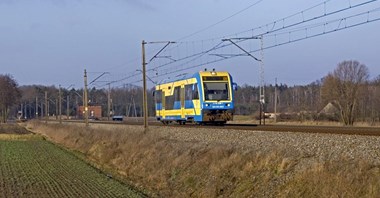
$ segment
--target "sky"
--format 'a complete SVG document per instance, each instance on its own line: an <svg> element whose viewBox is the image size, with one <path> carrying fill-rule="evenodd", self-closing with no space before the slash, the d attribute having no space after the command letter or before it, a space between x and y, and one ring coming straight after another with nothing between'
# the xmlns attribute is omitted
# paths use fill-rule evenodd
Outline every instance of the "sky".
<svg viewBox="0 0 380 198"><path fill-rule="evenodd" d="M275 78L279 83L291 85L305 85L321 79L336 68L337 64L345 60L356 60L368 67L371 79L380 75L379 55L380 49L380 21L365 23L380 18L379 1L361 0L329 0L325 1L305 0L280 1L270 0L195 0L189 1L167 0L153 1L141 0L0 0L0 74L11 74L20 85L43 85L82 88L84 83L83 78L85 68L88 73L89 87L104 88L108 82L113 87L120 87L127 84L142 85L142 40L149 42L145 46L149 81L148 86L194 73L204 69L230 72L236 82L240 85L247 84L256 86L260 84L260 62L249 56L237 56L245 53L226 39L231 39L263 63L265 84L274 84ZM255 36L264 32L271 32L263 35L263 57L260 52L261 42L257 39L240 40L236 39ZM173 41L164 50L154 57L166 44L158 41ZM362 6L354 7L365 2L372 2ZM348 8L353 8L331 14L336 11Z"/></svg>

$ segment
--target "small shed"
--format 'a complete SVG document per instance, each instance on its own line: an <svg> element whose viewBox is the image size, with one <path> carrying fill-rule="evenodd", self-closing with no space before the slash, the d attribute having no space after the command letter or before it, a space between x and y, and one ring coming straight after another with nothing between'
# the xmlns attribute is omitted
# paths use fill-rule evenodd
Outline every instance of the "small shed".
<svg viewBox="0 0 380 198"><path fill-rule="evenodd" d="M335 105L330 102L318 113L321 114L332 115L338 113L339 111L339 110Z"/></svg>
<svg viewBox="0 0 380 198"><path fill-rule="evenodd" d="M102 107L100 106L88 106L89 118L101 118L102 116ZM80 118L84 118L84 106L79 106L77 114Z"/></svg>

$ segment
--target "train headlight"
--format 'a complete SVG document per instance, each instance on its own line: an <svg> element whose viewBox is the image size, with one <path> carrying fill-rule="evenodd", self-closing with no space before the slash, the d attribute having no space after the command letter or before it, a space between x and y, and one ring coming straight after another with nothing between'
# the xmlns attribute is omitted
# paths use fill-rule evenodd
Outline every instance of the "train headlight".
<svg viewBox="0 0 380 198"><path fill-rule="evenodd" d="M210 106L210 104L206 103L205 105L206 107Z"/></svg>
<svg viewBox="0 0 380 198"><path fill-rule="evenodd" d="M212 70L211 75L215 76L213 75L216 75L216 73L217 72L213 71Z"/></svg>
<svg viewBox="0 0 380 198"><path fill-rule="evenodd" d="M230 103L227 103L226 105L227 107L231 106Z"/></svg>

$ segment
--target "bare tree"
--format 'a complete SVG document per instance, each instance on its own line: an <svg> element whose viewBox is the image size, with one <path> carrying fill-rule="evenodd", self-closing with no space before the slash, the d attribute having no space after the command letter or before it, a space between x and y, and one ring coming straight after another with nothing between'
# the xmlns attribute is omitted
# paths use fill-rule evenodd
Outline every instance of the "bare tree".
<svg viewBox="0 0 380 198"><path fill-rule="evenodd" d="M370 107L371 113L371 120L373 125L375 122L376 121L380 121L380 75L376 77L371 84L370 88L372 92L371 95L372 99L371 97L370 105L367 105Z"/></svg>
<svg viewBox="0 0 380 198"><path fill-rule="evenodd" d="M20 91L19 91L17 82L9 75L0 75L0 102L1 122L4 123L7 121L8 116L10 109L13 105L17 104L19 100L21 97Z"/></svg>
<svg viewBox="0 0 380 198"><path fill-rule="evenodd" d="M368 68L365 65L361 64L357 61L345 61L338 64L337 68L331 73L327 75L323 83L322 90L323 98L327 101L335 103L340 111L340 115L342 122L346 125L353 125L356 115L355 113L360 95L360 91L367 85L369 74Z"/></svg>

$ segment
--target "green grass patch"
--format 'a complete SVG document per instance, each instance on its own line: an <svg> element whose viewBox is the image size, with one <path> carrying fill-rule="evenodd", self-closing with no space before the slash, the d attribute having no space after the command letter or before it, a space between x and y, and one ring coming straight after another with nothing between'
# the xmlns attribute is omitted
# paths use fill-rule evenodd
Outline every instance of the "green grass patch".
<svg viewBox="0 0 380 198"><path fill-rule="evenodd" d="M143 197L144 195L138 193L125 184L118 181L96 169L66 150L60 148L48 142L37 136L29 139L22 139L22 141L16 139L0 140L0 197Z"/></svg>

